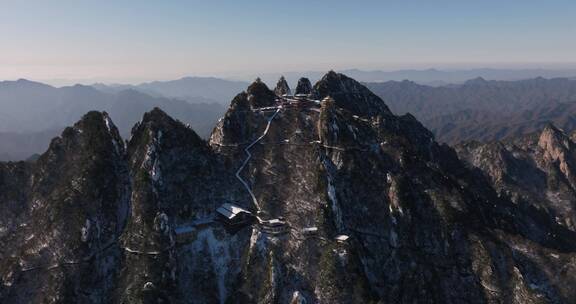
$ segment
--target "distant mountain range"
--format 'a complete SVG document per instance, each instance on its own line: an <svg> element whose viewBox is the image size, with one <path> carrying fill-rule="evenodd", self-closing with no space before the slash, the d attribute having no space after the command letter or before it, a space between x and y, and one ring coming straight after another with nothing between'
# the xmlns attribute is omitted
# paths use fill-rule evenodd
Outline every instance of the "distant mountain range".
<svg viewBox="0 0 576 304"><path fill-rule="evenodd" d="M576 78L576 69L503 69L477 68L479 69L455 70L426 69L422 70L412 69L392 71L351 69L339 71L362 82L378 82L410 80L419 84L423 84L433 86L443 86L451 84L461 84L471 79L478 77L491 80L509 81L522 80L540 77L549 78ZM313 81L320 79L324 72L310 71L307 72L272 73L256 76L245 77L242 79L251 80L250 78L261 77L263 81L269 84L275 84L275 82L282 74L290 84L295 84L299 77L303 75Z"/></svg>
<svg viewBox="0 0 576 304"><path fill-rule="evenodd" d="M154 96L161 96L171 98L175 98L187 101L191 103L218 103L227 106L232 98L240 91L246 88L249 83L241 81L233 81L210 77L186 77L177 80L165 81L157 81L139 84L140 85L127 85L117 84L113 85L95 84L92 86L104 92L116 92L129 89L136 90Z"/></svg>
<svg viewBox="0 0 576 304"><path fill-rule="evenodd" d="M426 126L434 132L438 140L451 143L469 140L491 141L530 133L541 129L547 122L551 122L567 131L576 130L576 80L564 78L547 79L539 77L533 79L517 81L489 81L482 78L478 78L467 81L463 84L436 87L421 85L411 81L375 83L366 84L370 89L385 100L393 112L400 114L409 112L417 117Z"/></svg>
<svg viewBox="0 0 576 304"><path fill-rule="evenodd" d="M107 111L115 120L122 135L127 136L130 132L131 127L140 119L143 113L155 107L161 107L176 118L191 125L201 136L206 136L210 133L218 118L222 116L226 108L221 104L214 101L192 103L179 99L154 96L132 89L100 90L90 86L79 85L68 87L57 88L40 83L21 79L17 81L8 81L0 82L0 146L0 160L14 160L25 159L35 153L41 153L46 149L51 138L55 137L66 126L77 120L88 111L94 110Z"/></svg>
<svg viewBox="0 0 576 304"><path fill-rule="evenodd" d="M0 132L0 160L5 161L15 161L28 159L45 151L49 145L50 141L55 137L62 132L63 128L58 128L54 129L49 129L44 131L23 133L11 132Z"/></svg>
<svg viewBox="0 0 576 304"><path fill-rule="evenodd" d="M24 80L0 82L0 160L19 160L44 151L50 139L58 134L65 126L74 122L85 113L92 110L107 111L116 122L122 135L126 136L134 123L147 111L156 106L185 123L189 123L203 138L208 135L236 93L243 90L249 83L206 77L187 77L178 80L149 82L137 85L110 85L96 84L92 86L78 85L58 88L41 83ZM455 143L468 140L490 141L529 133L541 129L548 121L567 131L576 130L576 80L568 78L537 78L513 81L496 81L478 77L459 84L454 83L440 86L424 85L411 81L368 82L367 86L386 101L392 111L399 114L411 113L433 131L440 142ZM409 78L424 81L459 80L468 75L486 75L490 77L513 78L532 73L544 75L555 73L554 71L538 70L513 71L485 69L451 72L437 70L388 72L352 70L348 73L359 79ZM286 74L287 83L294 87L297 81L292 74ZM308 76L313 80L320 77L312 72Z"/></svg>

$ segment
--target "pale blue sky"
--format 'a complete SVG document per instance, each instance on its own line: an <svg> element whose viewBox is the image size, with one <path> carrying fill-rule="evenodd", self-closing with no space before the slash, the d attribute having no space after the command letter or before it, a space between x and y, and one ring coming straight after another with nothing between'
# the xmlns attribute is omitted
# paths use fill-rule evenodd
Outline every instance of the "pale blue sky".
<svg viewBox="0 0 576 304"><path fill-rule="evenodd" d="M500 67L559 67L576 64L576 1L551 0L547 1L528 0L472 1L461 0L391 1L158 1L24 1L0 1L0 79L30 78L42 80L63 78L120 81L175 78L187 75L233 75L302 70L319 70L352 68L371 69Z"/></svg>

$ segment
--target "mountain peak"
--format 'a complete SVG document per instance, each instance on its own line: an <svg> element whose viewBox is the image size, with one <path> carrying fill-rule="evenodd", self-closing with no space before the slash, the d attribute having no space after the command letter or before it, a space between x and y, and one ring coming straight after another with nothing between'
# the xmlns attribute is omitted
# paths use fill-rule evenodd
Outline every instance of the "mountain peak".
<svg viewBox="0 0 576 304"><path fill-rule="evenodd" d="M257 78L248 86L247 91L248 94L256 95L264 93L268 93L270 90L266 84L259 78Z"/></svg>
<svg viewBox="0 0 576 304"><path fill-rule="evenodd" d="M133 140L138 137L138 134L145 134L144 131L150 133L159 134L158 136L162 138L161 134L169 133L174 135L174 140L178 140L179 137L183 139L187 138L186 140L198 145L205 145L204 141L197 135L195 131L187 127L181 122L173 118L156 106L150 111L145 113L141 122L134 127L132 131L133 136L132 137Z"/></svg>
<svg viewBox="0 0 576 304"><path fill-rule="evenodd" d="M247 89L248 96L248 100L253 107L264 107L273 105L275 100L276 96L260 78L257 78Z"/></svg>
<svg viewBox="0 0 576 304"><path fill-rule="evenodd" d="M566 140L568 137L562 130L558 128L553 124L549 122L548 122L541 131L539 139L540 142L558 142Z"/></svg>
<svg viewBox="0 0 576 304"><path fill-rule="evenodd" d="M557 133L562 133L562 131L555 126L552 122L547 122L544 127L542 131L542 133L548 132Z"/></svg>
<svg viewBox="0 0 576 304"><path fill-rule="evenodd" d="M132 131L133 133L133 139L134 137L134 133L138 133L142 129L147 129L151 132L160 132L178 128L183 124L174 119L158 107L154 107L151 111L144 113L143 117L140 123L137 124Z"/></svg>
<svg viewBox="0 0 576 304"><path fill-rule="evenodd" d="M111 120L109 114L106 112L94 111L90 111L83 116L74 126L74 128L78 129L82 132L87 131L96 131L100 129L106 130L113 135L118 134L118 130Z"/></svg>
<svg viewBox="0 0 576 304"><path fill-rule="evenodd" d="M465 83L465 85L484 85L488 83L488 81L482 77L476 77L476 78L468 80Z"/></svg>
<svg viewBox="0 0 576 304"><path fill-rule="evenodd" d="M538 146L542 149L544 158L547 162L559 162L560 171L562 171L568 180L571 180L573 175L572 170L572 162L569 155L573 154L574 148L574 144L564 132L551 124L547 124L541 133L538 142Z"/></svg>
<svg viewBox="0 0 576 304"><path fill-rule="evenodd" d="M171 123L175 123L174 119L172 118L162 110L158 107L154 107L151 111L145 113L142 121L143 123L152 122L168 121Z"/></svg>
<svg viewBox="0 0 576 304"><path fill-rule="evenodd" d="M117 128L107 112L91 111L86 114L74 125L74 129L88 140L92 142L98 138L104 140L111 141L114 151L118 154L124 154L124 143ZM104 130L105 134L101 134ZM62 134L66 134L66 130L65 132Z"/></svg>
<svg viewBox="0 0 576 304"><path fill-rule="evenodd" d="M15 81L0 81L0 87L4 87L5 86L9 87L22 88L55 88L51 86L43 83L33 81L21 78Z"/></svg>
<svg viewBox="0 0 576 304"><path fill-rule="evenodd" d="M289 86L284 76L281 76L277 83L274 93L278 96L287 95L291 95L291 91Z"/></svg>
<svg viewBox="0 0 576 304"><path fill-rule="evenodd" d="M309 79L304 77L303 77L298 80L297 86L295 90L295 94L311 94L312 92L312 85Z"/></svg>
<svg viewBox="0 0 576 304"><path fill-rule="evenodd" d="M383 114L390 116L391 112L382 100L363 85L351 78L343 74L330 71L318 81L314 87L314 91L318 98L323 98L329 96L333 98L338 106L347 110L357 115L366 116L375 116Z"/></svg>
<svg viewBox="0 0 576 304"><path fill-rule="evenodd" d="M42 164L52 163L56 160L68 159L67 165L72 166L75 164L83 165L86 159L94 160L94 157L110 157L111 154L116 158L122 157L125 153L125 149L123 141L116 127L106 112L90 111L72 126L63 130L60 136L53 139L47 151L39 157L39 162Z"/></svg>

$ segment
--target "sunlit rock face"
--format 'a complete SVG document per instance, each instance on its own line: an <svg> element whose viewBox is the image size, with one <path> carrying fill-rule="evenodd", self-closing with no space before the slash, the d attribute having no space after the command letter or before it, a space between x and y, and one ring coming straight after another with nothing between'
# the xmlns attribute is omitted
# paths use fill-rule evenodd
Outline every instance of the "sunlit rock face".
<svg viewBox="0 0 576 304"><path fill-rule="evenodd" d="M235 97L207 143L186 126L156 108L145 114L125 146L106 113L91 112L61 135L37 162L0 163L0 303L517 303L574 303L575 232L572 225L574 212L569 202L573 202L574 142L553 126L520 145L496 144L492 146L467 145L456 150L436 143L431 133L411 115L394 116L383 101L355 80L331 71L315 84L300 80L293 97L283 78L273 91L258 79ZM216 211L224 202L245 213L246 221Z"/></svg>
<svg viewBox="0 0 576 304"><path fill-rule="evenodd" d="M501 196L508 196L516 204L544 210L547 217L572 231L576 231L576 177L574 173L576 169L576 145L573 140L561 130L552 125L548 125L541 131L525 136L518 137L504 142L497 142L482 144L474 142L457 145L459 156L473 166L482 170L490 180Z"/></svg>

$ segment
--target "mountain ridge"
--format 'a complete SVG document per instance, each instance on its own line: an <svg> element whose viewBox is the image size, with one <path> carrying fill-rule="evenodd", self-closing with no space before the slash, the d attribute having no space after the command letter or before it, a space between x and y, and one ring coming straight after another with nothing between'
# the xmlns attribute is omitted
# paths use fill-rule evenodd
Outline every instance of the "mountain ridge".
<svg viewBox="0 0 576 304"><path fill-rule="evenodd" d="M93 84L94 87L105 92L116 92L120 90L133 89L150 95L171 98L181 99L191 103L208 102L213 102L225 105L239 91L243 90L249 83L241 81L228 80L214 77L196 77L190 76L174 80L162 81L155 81L147 82L136 85L112 84L114 85Z"/></svg>
<svg viewBox="0 0 576 304"><path fill-rule="evenodd" d="M480 79L472 79L464 84L439 87L420 85L410 81L377 83L370 83L366 85L388 103L392 111L399 114L409 112L413 114L435 133L438 140L454 144L460 141L477 140L485 141L501 139L530 133L539 129L547 122L552 122L570 131L575 127L576 113L573 109L576 99L576 81L564 78L547 79L539 78L517 81L499 81Z"/></svg>
<svg viewBox="0 0 576 304"><path fill-rule="evenodd" d="M439 303L540 303L571 303L576 295L568 283L576 281L572 267L576 254L574 227L557 222L551 209L518 204L498 190L487 176L463 162L451 147L436 142L433 135L411 115L395 116L381 99L355 80L331 71L304 96L279 96L258 79L236 97L206 142L191 129L156 107L132 128L132 135L126 146L107 113L90 112L51 143L50 149L35 162L0 163L0 215L0 226L8 230L0 230L0 300L16 303L73 302L151 303L159 301L181 303L374 303L382 302ZM568 154L558 146L566 139L551 128L539 145L545 147L547 163L554 164ZM236 222L217 210L231 203L250 215L249 220Z"/></svg>
<svg viewBox="0 0 576 304"><path fill-rule="evenodd" d="M133 124L138 121L143 113L156 106L161 106L171 114L192 125L205 137L209 135L218 118L224 113L225 108L217 103L199 103L191 104L185 101L163 97L154 97L133 89L123 90L113 93L106 93L89 86L80 85L58 88L25 80L10 82L4 82L0 84L0 118L0 136L4 144L0 146L0 153L5 155L4 160L20 160L45 150L50 139L58 134L67 124L71 124L85 113L94 110L107 111L118 122L120 131L124 137L128 135Z"/></svg>

